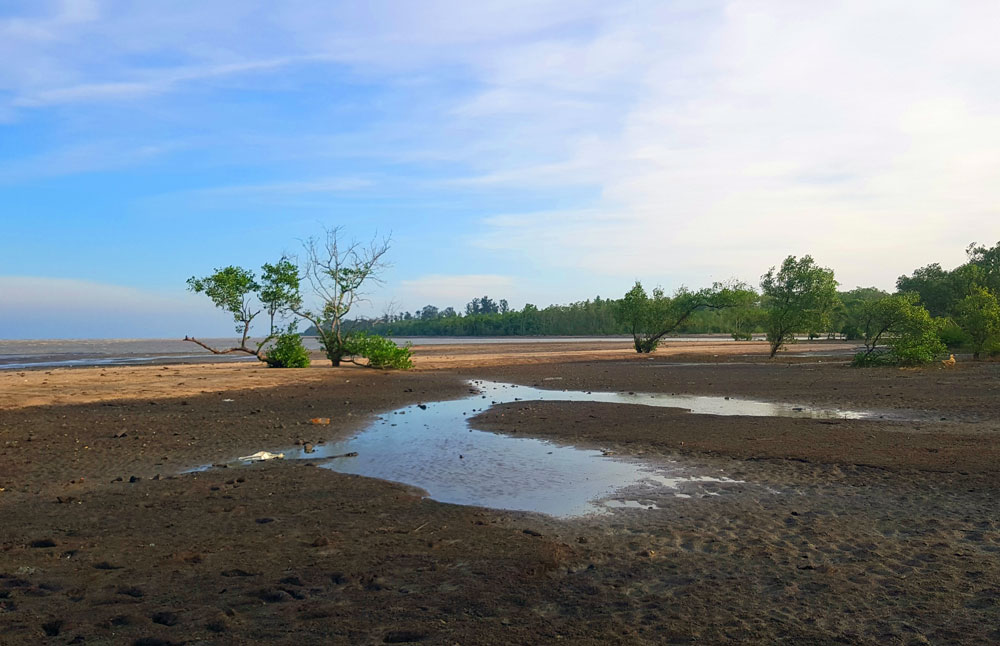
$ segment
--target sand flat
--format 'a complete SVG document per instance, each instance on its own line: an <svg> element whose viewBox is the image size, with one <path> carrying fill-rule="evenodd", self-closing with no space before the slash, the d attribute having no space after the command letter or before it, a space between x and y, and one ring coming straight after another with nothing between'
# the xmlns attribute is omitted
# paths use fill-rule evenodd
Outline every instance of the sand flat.
<svg viewBox="0 0 1000 646"><path fill-rule="evenodd" d="M482 346L419 352L417 371L387 374L353 367L279 371L248 365L110 367L0 374L0 513L0 643L82 642L87 643L274 643L589 644L742 643L980 644L1000 641L1000 515L995 504L1000 492L1000 364L962 362L955 368L853 370L821 353L764 361L762 347L725 353L716 347L670 349L642 358L624 348ZM406 485L336 473L295 459L177 475L193 465L228 462L239 455L349 437L380 413L412 404L467 396L471 377L553 388L722 395L845 408L935 411L934 419L899 421L721 417L614 404L519 401L490 409L470 423L480 429L611 451L623 458L682 462L737 484L708 482L684 497L642 489L621 494L622 506L600 516L572 519L438 503ZM309 424L316 417L330 417L330 425Z"/></svg>

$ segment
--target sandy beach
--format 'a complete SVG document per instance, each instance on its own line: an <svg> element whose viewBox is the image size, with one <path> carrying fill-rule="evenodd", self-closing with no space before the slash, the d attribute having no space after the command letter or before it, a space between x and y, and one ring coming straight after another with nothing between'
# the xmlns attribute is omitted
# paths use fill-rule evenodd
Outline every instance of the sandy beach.
<svg viewBox="0 0 1000 646"><path fill-rule="evenodd" d="M1000 642L1000 363L960 361L955 368L855 370L844 363L845 344L802 343L769 362L764 343L669 343L651 356L636 355L626 343L417 346L413 372L379 372L352 366L281 371L250 364L195 364L5 371L0 380L0 644L525 644L548 643L597 644L979 644ZM477 378L552 389L720 396L872 413L866 419L695 415L681 409L591 402L517 401L470 413L471 428L604 451L619 459L673 465L722 479L682 490L620 491L615 497L634 506L576 518L439 503L408 485L334 472L307 457L242 466L234 458L254 452L331 443L363 430L378 416L403 406L466 397Z"/></svg>

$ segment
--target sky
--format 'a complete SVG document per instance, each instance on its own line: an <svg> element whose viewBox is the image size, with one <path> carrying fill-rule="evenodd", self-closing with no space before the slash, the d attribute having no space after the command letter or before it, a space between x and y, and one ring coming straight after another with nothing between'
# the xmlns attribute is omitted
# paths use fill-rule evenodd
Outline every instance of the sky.
<svg viewBox="0 0 1000 646"><path fill-rule="evenodd" d="M302 241L336 225L360 241L391 234L390 267L360 314L416 310L427 304L460 309L476 295L507 299L513 307L622 296L636 279L671 290L735 278L752 284L787 255L810 254L848 289L861 285L892 289L897 277L932 262L955 267L972 241L993 245L1000 236L1000 47L995 46L1000 2L946 1L590 0L253 1L12 0L0 5L0 338L125 338L232 335L232 322L203 296L186 292L185 279L231 264L256 268L285 254L302 255Z"/></svg>

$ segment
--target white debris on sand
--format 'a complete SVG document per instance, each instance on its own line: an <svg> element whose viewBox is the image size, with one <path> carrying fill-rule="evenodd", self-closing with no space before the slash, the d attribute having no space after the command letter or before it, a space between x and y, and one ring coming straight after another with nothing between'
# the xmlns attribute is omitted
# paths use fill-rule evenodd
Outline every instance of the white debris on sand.
<svg viewBox="0 0 1000 646"><path fill-rule="evenodd" d="M240 457L237 460L244 461L264 461L274 459L284 459L284 453L273 453L266 451L259 451L251 455Z"/></svg>

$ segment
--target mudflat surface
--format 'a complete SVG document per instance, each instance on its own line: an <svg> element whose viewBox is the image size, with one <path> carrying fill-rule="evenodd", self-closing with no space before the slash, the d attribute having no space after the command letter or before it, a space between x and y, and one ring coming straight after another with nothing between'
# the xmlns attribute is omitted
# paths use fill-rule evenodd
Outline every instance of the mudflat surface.
<svg viewBox="0 0 1000 646"><path fill-rule="evenodd" d="M759 343L740 351L669 347L647 358L602 345L594 348L482 348L418 350L417 371L384 374L355 368L272 371L247 365L83 369L3 375L0 415L0 643L22 644L329 644L663 643L978 644L1000 641L1000 460L1000 364L960 362L956 369L854 370L819 354L764 361ZM651 509L622 509L580 519L440 504L403 485L335 473L304 459L181 473L196 464L229 463L238 455L336 439L358 431L377 414L407 404L464 396L471 377L561 389L707 394L885 412L886 421L723 417L619 404L518 402L487 410L470 423L476 428L610 450L620 457L669 464L731 480L684 491L642 490L619 495Z"/></svg>

